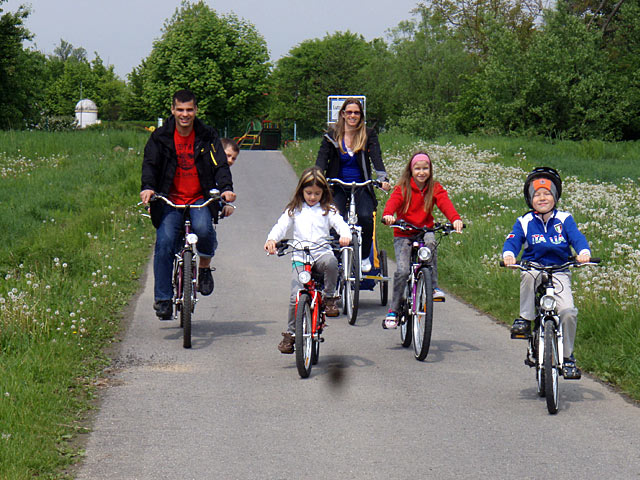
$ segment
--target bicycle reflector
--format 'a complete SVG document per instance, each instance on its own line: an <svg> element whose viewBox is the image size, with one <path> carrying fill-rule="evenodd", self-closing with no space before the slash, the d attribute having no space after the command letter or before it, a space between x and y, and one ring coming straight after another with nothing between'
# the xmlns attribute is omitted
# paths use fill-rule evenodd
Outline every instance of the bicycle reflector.
<svg viewBox="0 0 640 480"><path fill-rule="evenodd" d="M186 238L187 242L191 245L195 245L196 244L198 240L198 236L194 233L191 233L186 236Z"/></svg>
<svg viewBox="0 0 640 480"><path fill-rule="evenodd" d="M308 283L311 279L311 273L305 270L299 272L298 277L299 281L303 284L304 284Z"/></svg>
<svg viewBox="0 0 640 480"><path fill-rule="evenodd" d="M550 295L545 295L540 299L540 304L541 308L545 311L550 311L555 309L556 305L556 301L554 297Z"/></svg>
<svg viewBox="0 0 640 480"><path fill-rule="evenodd" d="M418 257L421 261L425 262L429 261L432 257L432 253L430 249L424 246L419 248L418 253Z"/></svg>

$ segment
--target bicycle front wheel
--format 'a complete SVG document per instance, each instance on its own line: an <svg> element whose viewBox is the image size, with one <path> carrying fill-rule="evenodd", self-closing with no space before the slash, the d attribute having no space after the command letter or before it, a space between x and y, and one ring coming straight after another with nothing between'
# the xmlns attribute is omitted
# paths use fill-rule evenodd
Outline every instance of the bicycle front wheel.
<svg viewBox="0 0 640 480"><path fill-rule="evenodd" d="M193 309L193 277L194 269L192 264L193 262L193 252L186 250L183 257L182 278L182 295L181 302L180 319L183 330L183 348L191 348L191 320Z"/></svg>
<svg viewBox="0 0 640 480"><path fill-rule="evenodd" d="M401 342L402 347L407 348L411 345L412 339L412 318L409 312L409 307L408 302L405 297L401 302L400 307L398 314L399 320L399 326Z"/></svg>
<svg viewBox="0 0 640 480"><path fill-rule="evenodd" d="M532 344L532 349L535 365L536 373L537 389L537 393L539 397L545 397L545 380L544 369L542 365L542 362L539 356L539 352L544 350L540 343L541 337L539 328L535 329L533 334L533 338L529 340Z"/></svg>
<svg viewBox="0 0 640 480"><path fill-rule="evenodd" d="M353 252L351 264L351 268L349 274L348 286L346 288L351 288L350 297L350 311L348 314L349 318L348 320L350 325L355 325L358 311L361 274L360 243L358 235L354 233L352 236L352 242Z"/></svg>
<svg viewBox="0 0 640 480"><path fill-rule="evenodd" d="M545 378L544 378L547 408L550 414L554 414L558 412L559 392L559 370L561 367L558 356L558 346L554 320L549 319L545 321L544 338L545 342L544 349L544 363L543 365Z"/></svg>
<svg viewBox="0 0 640 480"><path fill-rule="evenodd" d="M312 336L312 326L311 301L308 294L304 293L299 296L296 313L295 326L295 346L296 364L300 378L307 378L310 374L312 367L313 339Z"/></svg>
<svg viewBox="0 0 640 480"><path fill-rule="evenodd" d="M414 355L417 360L422 361L427 357L429 351L432 331L433 309L433 292L431 274L431 270L425 267L420 270L417 278L415 304L415 312L413 316L413 331Z"/></svg>

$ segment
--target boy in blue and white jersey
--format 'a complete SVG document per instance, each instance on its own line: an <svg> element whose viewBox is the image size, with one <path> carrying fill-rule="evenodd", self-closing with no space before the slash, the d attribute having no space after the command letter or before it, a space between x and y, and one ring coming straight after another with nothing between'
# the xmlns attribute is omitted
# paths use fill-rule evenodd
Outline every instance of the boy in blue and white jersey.
<svg viewBox="0 0 640 480"><path fill-rule="evenodd" d="M572 248L577 252L576 260L581 263L589 262L591 255L589 244L570 213L557 210L556 205L562 193L562 181L556 170L548 167L540 167L533 170L526 179L524 189L524 197L531 210L517 219L503 246L502 256L506 266L515 264L517 256L524 247L521 259L545 265L564 264L573 253ZM571 287L571 274L568 270L554 274L555 297L557 302L558 311L563 327L563 342L565 355L563 373L566 378L580 378L580 371L575 365L573 350L577 325L577 310L574 305ZM535 290L541 281L541 274L532 272L522 272L520 290L520 318L516 319L511 330L512 334L526 337L530 334L532 321L535 317Z"/></svg>

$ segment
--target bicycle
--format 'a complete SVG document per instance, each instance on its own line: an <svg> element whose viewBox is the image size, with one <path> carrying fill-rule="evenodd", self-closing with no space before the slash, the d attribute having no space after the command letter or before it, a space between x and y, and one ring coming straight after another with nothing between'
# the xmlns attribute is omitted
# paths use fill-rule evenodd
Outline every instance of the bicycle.
<svg viewBox="0 0 640 480"><path fill-rule="evenodd" d="M445 302L444 298L434 298L433 293L431 261L434 253L424 243L424 233L439 233L436 239L435 248L439 245L443 237L448 235L455 230L451 223L443 224L436 223L433 228L427 227L417 227L400 219L389 227L417 233L412 244L410 274L402 298L398 314L398 318L402 346L408 348L413 341L415 358L419 361L423 361L428 355L431 339L433 320L433 302Z"/></svg>
<svg viewBox="0 0 640 480"><path fill-rule="evenodd" d="M530 261L520 261L508 266L500 260L500 266L509 268L518 269L525 272L536 272L542 275L541 282L536 289L535 297L536 311L533 333L527 336L517 337L511 337L528 339L527 356L524 363L528 366L536 369L537 394L541 397L546 397L546 403L549 414L554 414L558 412L559 406L559 378L562 374L564 354L563 347L563 326L556 307L555 292L552 274L572 268L577 268L600 263L600 259L592 257L589 262L580 263L571 256L568 261L562 264L545 266Z"/></svg>
<svg viewBox="0 0 640 480"><path fill-rule="evenodd" d="M314 257L312 251L328 244L335 250L339 248L349 248L336 246L332 239L322 243L317 243L310 246L299 241L288 239L284 239L276 243L277 255L281 256L297 252L303 254L303 262L294 264L298 274L298 279L303 286L297 293L295 309L295 341L294 346L297 370L301 378L308 378L314 365L318 363L320 351L320 343L324 342L322 335L325 325L324 299L322 294L323 284L323 276L313 270Z"/></svg>
<svg viewBox="0 0 640 480"><path fill-rule="evenodd" d="M352 237L352 246L342 250L340 259L341 271L339 279L343 302L343 312L347 315L349 324L354 325L357 319L360 291L363 287L372 290L376 284L380 286L380 297L382 305L386 305L388 298L388 284L389 280L386 251L382 250L378 252L376 248L372 248L371 256L373 257L372 270L369 274L363 275L361 264L362 256L361 246L362 242L362 228L358 223L358 217L356 212L355 191L359 188L364 188L371 184L377 187L381 187L381 182L374 180L368 180L364 182L345 182L336 178L327 178L329 185L339 185L349 189L349 199L347 205L347 224L351 227ZM362 282L367 280L371 280L370 285ZM375 211L374 213L374 226L375 224ZM378 253L376 258L374 251Z"/></svg>
<svg viewBox="0 0 640 480"><path fill-rule="evenodd" d="M197 263L196 259L197 255L196 246L199 237L191 231L190 209L206 208L211 204L217 202L223 205L228 205L235 208L232 204L226 202L221 198L220 193L216 188L209 191L210 197L204 203L197 205L191 205L175 204L164 195L160 193L156 193L151 197L151 201L161 200L173 208L183 210L182 246L179 252L175 254L172 273L173 294L172 303L174 307L173 319L179 316L180 326L183 330L183 347L188 349L192 347L191 330L192 317L197 301ZM213 223L217 223L217 214L213 219Z"/></svg>

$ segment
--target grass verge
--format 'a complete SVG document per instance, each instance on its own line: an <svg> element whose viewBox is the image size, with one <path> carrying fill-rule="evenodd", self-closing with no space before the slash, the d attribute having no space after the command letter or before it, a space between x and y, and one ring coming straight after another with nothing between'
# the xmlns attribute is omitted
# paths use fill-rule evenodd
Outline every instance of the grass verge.
<svg viewBox="0 0 640 480"><path fill-rule="evenodd" d="M135 209L139 187L141 152L149 133L121 131L86 131L58 133L0 131L0 237L0 438L0 476L4 479L65 478L64 468L83 454L70 441L76 434L84 431L83 422L94 395L94 383L108 362L103 352L119 332L121 311L138 288L138 281L148 258L153 231Z"/></svg>
<svg viewBox="0 0 640 480"><path fill-rule="evenodd" d="M640 207L637 200L640 196L640 164L633 160L640 157L640 143L572 142L567 141L552 143L542 140L501 137L453 137L427 142L403 135L381 134L380 138L385 164L393 180L397 180L411 153L418 149L427 151L433 159L435 178L444 185L467 226L465 233L444 239L439 249L439 282L443 287L481 310L508 324L518 313L519 282L517 273L497 267L503 242L518 216L526 212L522 189L527 172L536 166L551 166L558 169L564 179L564 188L559 207L572 213L591 245L593 255L603 258L602 266L585 268L575 271L573 277L574 298L580 311L576 344L576 355L582 368L617 387L636 400L640 400L640 247ZM286 148L284 152L297 172L314 163L321 139L311 139ZM380 225L378 242L393 258L392 233L389 228ZM434 215L437 221L446 221L436 208ZM380 195L379 212L383 208L385 199Z"/></svg>

